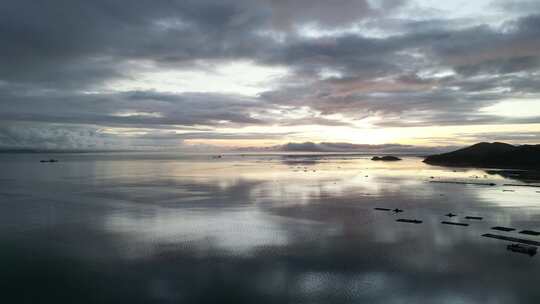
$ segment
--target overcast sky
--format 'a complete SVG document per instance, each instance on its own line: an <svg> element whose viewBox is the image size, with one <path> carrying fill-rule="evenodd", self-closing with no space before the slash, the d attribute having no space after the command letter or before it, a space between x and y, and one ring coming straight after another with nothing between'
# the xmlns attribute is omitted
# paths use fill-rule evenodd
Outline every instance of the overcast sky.
<svg viewBox="0 0 540 304"><path fill-rule="evenodd" d="M9 0L0 3L0 148L105 149L175 149L200 148L209 145L225 147L263 146L305 141L345 142L357 144L398 144L432 146L459 145L481 141L499 140L514 143L540 143L540 1L470 0L443 1L419 0L158 0L59 0L53 1Z"/></svg>

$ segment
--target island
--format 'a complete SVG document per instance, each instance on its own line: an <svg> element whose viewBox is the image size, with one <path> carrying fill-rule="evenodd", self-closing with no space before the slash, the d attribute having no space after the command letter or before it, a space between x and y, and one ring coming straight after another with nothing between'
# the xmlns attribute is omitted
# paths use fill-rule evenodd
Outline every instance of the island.
<svg viewBox="0 0 540 304"><path fill-rule="evenodd" d="M398 157L390 155L386 156L381 156L383 157L376 156L372 157L372 159L370 160L377 161L398 161L402 160Z"/></svg>
<svg viewBox="0 0 540 304"><path fill-rule="evenodd" d="M506 169L540 169L540 145L515 145L499 142L488 143L486 142L481 142L468 147L451 152L429 156L423 160L425 163L433 165L468 167L497 168Z"/></svg>

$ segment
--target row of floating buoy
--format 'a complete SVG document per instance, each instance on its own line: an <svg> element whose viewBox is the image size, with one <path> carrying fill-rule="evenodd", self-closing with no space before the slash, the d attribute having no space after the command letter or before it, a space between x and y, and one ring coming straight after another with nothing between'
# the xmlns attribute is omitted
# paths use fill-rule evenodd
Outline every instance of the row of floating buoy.
<svg viewBox="0 0 540 304"><path fill-rule="evenodd" d="M540 246L540 242L536 241L501 235L486 233L481 236L485 237L514 242L514 244L507 245L506 249L513 252L526 254L532 257L537 253L537 246ZM398 218L396 222L416 224L421 224L424 222L418 219ZM373 210L390 212L391 211L395 214L401 213L405 211L398 208L393 209L389 208L377 207ZM469 226L469 223L446 221L441 221L441 224L456 226ZM512 232L517 229L514 228L499 226L495 226L490 229L505 232ZM522 230L518 233L533 236L540 236L540 232L532 230ZM483 217L477 216L465 216L464 218L468 220L483 220ZM458 215L451 212L444 215L449 218L455 217Z"/></svg>

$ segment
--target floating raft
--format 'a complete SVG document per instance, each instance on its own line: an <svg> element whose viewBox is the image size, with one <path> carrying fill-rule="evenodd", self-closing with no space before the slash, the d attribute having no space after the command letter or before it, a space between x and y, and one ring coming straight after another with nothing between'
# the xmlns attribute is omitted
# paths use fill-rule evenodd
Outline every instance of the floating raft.
<svg viewBox="0 0 540 304"><path fill-rule="evenodd" d="M532 257L533 256L537 253L537 247L533 246L529 246L518 244L510 244L512 245L507 245L507 250L515 252L520 253L526 254Z"/></svg>
<svg viewBox="0 0 540 304"><path fill-rule="evenodd" d="M503 186L507 186L520 187L540 187L540 185L536 185L524 184L503 184Z"/></svg>
<svg viewBox="0 0 540 304"><path fill-rule="evenodd" d="M536 236L540 235L540 232L529 230L525 230L518 232L521 234L525 234L529 235Z"/></svg>
<svg viewBox="0 0 540 304"><path fill-rule="evenodd" d="M465 219L478 220L482 220L483 218L484 217L472 216L466 216Z"/></svg>
<svg viewBox="0 0 540 304"><path fill-rule="evenodd" d="M374 208L374 210L383 211L389 211L392 209L386 208Z"/></svg>
<svg viewBox="0 0 540 304"><path fill-rule="evenodd" d="M491 186L496 186L496 184L494 183L486 183L472 182L468 182L450 181L428 181L431 183L436 183L453 184L468 185L472 185Z"/></svg>
<svg viewBox="0 0 540 304"><path fill-rule="evenodd" d="M440 222L443 224L451 225L460 226L469 226L469 224L465 223L451 222L445 221Z"/></svg>
<svg viewBox="0 0 540 304"><path fill-rule="evenodd" d="M419 224L423 222L424 221L413 219L398 219L395 221L399 222L410 223Z"/></svg>
<svg viewBox="0 0 540 304"><path fill-rule="evenodd" d="M486 237L502 240L509 241L513 242L526 244L529 245L540 246L540 242L531 240L517 238L499 235L497 235L488 233L481 236Z"/></svg>
<svg viewBox="0 0 540 304"><path fill-rule="evenodd" d="M516 230L517 229L506 227L497 226L495 227L490 228L494 230L495 230L508 232Z"/></svg>

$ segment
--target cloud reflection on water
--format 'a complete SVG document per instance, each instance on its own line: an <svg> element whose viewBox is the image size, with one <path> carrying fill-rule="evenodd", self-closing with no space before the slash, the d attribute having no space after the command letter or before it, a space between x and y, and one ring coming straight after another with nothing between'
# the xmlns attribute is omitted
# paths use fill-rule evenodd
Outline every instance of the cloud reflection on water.
<svg viewBox="0 0 540 304"><path fill-rule="evenodd" d="M20 176L7 165L1 176L10 186L1 190L3 198L12 198L11 203L2 204L1 236L12 246L3 252L5 273L11 275L8 286L15 291L28 287L41 290L41 279L57 282L42 291L52 303L67 295L84 302L101 298L102 302L131 299L135 302L264 302L281 302L458 303L534 303L540 298L534 277L540 267L539 259L506 252L505 242L482 238L481 234L498 224L539 230L540 210L535 203L540 194L529 188L520 188L513 192L502 192L502 187L430 183L431 175L437 180L477 180L474 176L483 176L482 170L457 170L426 166L414 157L394 164L375 163L363 158L325 159L311 166L314 170L296 172L279 159L248 158L243 160L183 161L178 160L89 162L72 161L50 168L46 180L42 174ZM464 215L483 215L485 219L466 227L450 227L439 223L447 212L457 213L461 222ZM398 215L372 210L375 206L405 209L398 217L421 218L425 223L418 225L394 222ZM508 181L499 176L487 176L498 184ZM75 278L72 288L66 288L65 277ZM94 297L83 297L99 286L101 291ZM129 288L123 288L120 282L129 282ZM87 276L86 286L80 280Z"/></svg>

